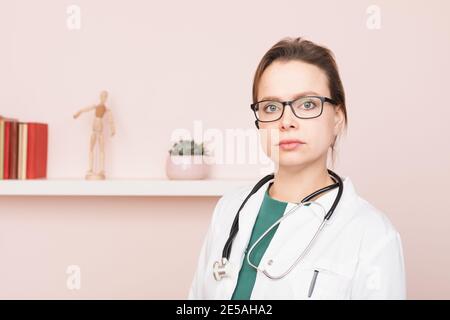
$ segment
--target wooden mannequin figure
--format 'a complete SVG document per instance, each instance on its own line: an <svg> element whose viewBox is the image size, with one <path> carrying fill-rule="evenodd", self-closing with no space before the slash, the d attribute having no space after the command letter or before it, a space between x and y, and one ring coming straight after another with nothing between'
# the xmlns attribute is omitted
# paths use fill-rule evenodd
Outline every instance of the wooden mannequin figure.
<svg viewBox="0 0 450 320"><path fill-rule="evenodd" d="M104 164L105 164L104 142L103 133L103 119L105 115L108 117L110 128L110 132L111 138L115 133L115 129L114 122L111 110L105 106L108 95L108 91L102 91L100 94L100 104L91 106L82 109L73 115L74 119L77 119L81 113L87 112L95 110L95 117L93 123L92 132L90 140L89 157L89 168L86 174L85 179L90 180L104 180L105 178ZM94 149L97 142L98 142L99 153L100 159L100 167L98 171L94 171Z"/></svg>

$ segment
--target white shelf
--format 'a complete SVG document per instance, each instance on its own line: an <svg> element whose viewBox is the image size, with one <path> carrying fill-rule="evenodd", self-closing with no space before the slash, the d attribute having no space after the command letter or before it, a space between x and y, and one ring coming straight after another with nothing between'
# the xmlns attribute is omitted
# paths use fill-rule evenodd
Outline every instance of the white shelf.
<svg viewBox="0 0 450 320"><path fill-rule="evenodd" d="M221 196L226 192L247 185L252 185L256 182L252 180L167 180L135 179L123 180L119 179L96 181L61 179L42 179L38 180L0 180L0 196L109 196Z"/></svg>

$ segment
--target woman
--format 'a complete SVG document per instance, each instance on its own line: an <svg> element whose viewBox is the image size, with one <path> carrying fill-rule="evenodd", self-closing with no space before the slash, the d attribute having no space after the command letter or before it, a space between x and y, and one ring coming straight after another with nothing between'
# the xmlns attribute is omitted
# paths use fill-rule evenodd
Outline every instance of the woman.
<svg viewBox="0 0 450 320"><path fill-rule="evenodd" d="M328 151L333 156L336 140L348 123L344 91L332 52L326 48L300 38L295 39L287 38L274 45L262 58L254 76L252 109L256 118L256 125L261 133L264 150L277 166L273 178L262 182L262 186L250 196L235 221L236 213L254 187L250 186L226 194L217 202L208 232L199 257L198 266L189 293L189 299L404 299L406 294L403 256L400 236L385 215L357 194L349 177L342 178L327 169ZM223 260L224 245L229 237L233 222L237 227L228 256ZM308 199L308 195L327 186L325 192ZM323 221L327 221L317 237L316 232ZM334 206L335 199L340 195L339 202ZM331 218L327 214L333 206ZM340 180L344 189L338 188Z"/></svg>

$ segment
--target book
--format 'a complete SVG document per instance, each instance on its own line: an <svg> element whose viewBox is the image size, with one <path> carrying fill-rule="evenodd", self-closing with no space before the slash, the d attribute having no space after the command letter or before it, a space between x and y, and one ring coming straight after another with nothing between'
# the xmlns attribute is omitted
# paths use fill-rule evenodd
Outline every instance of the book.
<svg viewBox="0 0 450 320"><path fill-rule="evenodd" d="M11 121L6 121L5 123L5 127L4 154L4 173L3 178L6 179L10 179L10 133Z"/></svg>
<svg viewBox="0 0 450 320"><path fill-rule="evenodd" d="M18 153L19 131L19 122L17 121L11 121L10 123L9 136L9 164L8 162L9 168L9 179L17 179L18 177Z"/></svg>
<svg viewBox="0 0 450 320"><path fill-rule="evenodd" d="M5 122L1 117L0 120L0 180L4 179L4 154L5 132Z"/></svg>
<svg viewBox="0 0 450 320"><path fill-rule="evenodd" d="M0 154L3 153L3 156L0 156L0 163L2 163L0 166L0 171L3 171L3 179L9 179L10 177L10 148L11 144L10 139L10 126L11 128L10 122L13 121L18 121L17 119L4 117L0 115L0 122L4 122L3 126L4 126L3 130L0 130L0 135L2 131L3 133L3 148L0 148Z"/></svg>
<svg viewBox="0 0 450 320"><path fill-rule="evenodd" d="M27 143L28 133L27 131L28 127L27 123L20 122L19 125L19 130L18 151L18 159L17 178L22 180L26 179L26 175L27 153Z"/></svg>
<svg viewBox="0 0 450 320"><path fill-rule="evenodd" d="M27 148L26 177L26 179L46 178L47 174L47 167L48 145L48 124L42 123L29 122L27 128L28 135L27 138L28 143Z"/></svg>

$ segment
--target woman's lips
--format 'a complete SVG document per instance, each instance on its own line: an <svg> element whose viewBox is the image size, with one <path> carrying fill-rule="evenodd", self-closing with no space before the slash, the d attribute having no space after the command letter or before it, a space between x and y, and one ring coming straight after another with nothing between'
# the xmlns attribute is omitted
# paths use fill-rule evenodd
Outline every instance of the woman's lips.
<svg viewBox="0 0 450 320"><path fill-rule="evenodd" d="M299 147L304 144L302 141L298 140L281 140L279 144L280 149L285 150L293 150Z"/></svg>

